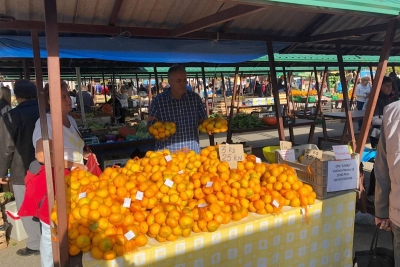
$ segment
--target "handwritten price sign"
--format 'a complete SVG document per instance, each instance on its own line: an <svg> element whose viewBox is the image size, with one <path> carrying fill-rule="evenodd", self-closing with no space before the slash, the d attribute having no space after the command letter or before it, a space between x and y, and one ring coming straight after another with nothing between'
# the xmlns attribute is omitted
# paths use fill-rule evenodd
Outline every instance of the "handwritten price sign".
<svg viewBox="0 0 400 267"><path fill-rule="evenodd" d="M288 141L280 141L280 150L287 150L292 148L292 143Z"/></svg>
<svg viewBox="0 0 400 267"><path fill-rule="evenodd" d="M219 148L219 152L220 160L223 161L228 162L231 169L237 169L237 162L239 161L243 161L244 159L244 154L243 145L241 144L230 145L226 144L228 145L220 145Z"/></svg>
<svg viewBox="0 0 400 267"><path fill-rule="evenodd" d="M304 157L301 162L302 164L306 165L310 165L317 159L321 160L323 151L319 150L306 149Z"/></svg>

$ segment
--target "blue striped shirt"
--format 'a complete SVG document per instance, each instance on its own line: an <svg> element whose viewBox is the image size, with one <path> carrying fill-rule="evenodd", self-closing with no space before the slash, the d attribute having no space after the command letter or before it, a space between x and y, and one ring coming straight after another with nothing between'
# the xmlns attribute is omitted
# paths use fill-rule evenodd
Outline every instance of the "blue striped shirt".
<svg viewBox="0 0 400 267"><path fill-rule="evenodd" d="M171 89L167 89L153 100L150 107L149 114L150 117L154 117L163 122L174 122L176 125L176 133L164 142L156 141L155 146L157 150L168 149L172 152L184 148L188 148L198 153L200 152L198 129L199 121L207 117L205 108L199 95L192 91L188 91L183 95L181 99L173 99L171 93ZM155 121L150 122L152 125Z"/></svg>

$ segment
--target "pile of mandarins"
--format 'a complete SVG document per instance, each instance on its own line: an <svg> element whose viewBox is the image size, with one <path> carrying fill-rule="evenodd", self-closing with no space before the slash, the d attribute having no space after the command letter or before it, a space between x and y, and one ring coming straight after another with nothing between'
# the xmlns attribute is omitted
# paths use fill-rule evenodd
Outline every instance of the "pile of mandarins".
<svg viewBox="0 0 400 267"><path fill-rule="evenodd" d="M172 154L167 150L157 152L149 151L144 158L130 159L123 168L106 168L99 177L83 170L75 169L66 177L67 189L67 199L69 250L70 255L77 255L80 251L89 252L96 259L110 260L129 252L133 252L139 247L146 246L149 237L161 242L172 241L182 236L187 237L192 233L217 231L221 224L227 224L232 221L238 221L247 216L249 211L260 214L277 213L286 205L296 207L308 205L315 203L316 194L310 186L298 180L294 170L286 165L261 163L254 155L245 156L245 160L237 163L237 169L231 171L227 162L219 161L218 146L211 146L201 150L200 154L190 151L180 151ZM57 225L57 215L54 209L51 216L52 221Z"/></svg>
<svg viewBox="0 0 400 267"><path fill-rule="evenodd" d="M208 118L201 123L198 128L200 132L207 133L220 133L227 132L228 128L228 121L223 118L218 116L214 118Z"/></svg>
<svg viewBox="0 0 400 267"><path fill-rule="evenodd" d="M168 138L174 134L175 134L176 130L176 124L173 122L162 122L158 121L149 127L149 133L157 139L157 140L164 139Z"/></svg>

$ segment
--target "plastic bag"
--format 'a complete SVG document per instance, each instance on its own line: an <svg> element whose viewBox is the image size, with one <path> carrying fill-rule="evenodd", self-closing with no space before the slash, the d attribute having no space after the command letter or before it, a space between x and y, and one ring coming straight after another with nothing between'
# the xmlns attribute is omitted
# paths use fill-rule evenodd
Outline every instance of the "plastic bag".
<svg viewBox="0 0 400 267"><path fill-rule="evenodd" d="M98 176L103 173L101 169L97 163L97 162L93 153L89 155L87 161L86 166L89 172L97 176Z"/></svg>

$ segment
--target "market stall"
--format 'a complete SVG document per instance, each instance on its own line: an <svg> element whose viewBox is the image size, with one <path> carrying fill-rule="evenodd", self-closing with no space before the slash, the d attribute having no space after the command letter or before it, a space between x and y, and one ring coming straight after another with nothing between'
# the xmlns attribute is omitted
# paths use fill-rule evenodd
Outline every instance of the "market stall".
<svg viewBox="0 0 400 267"><path fill-rule="evenodd" d="M194 234L187 238L180 238L173 242L162 243L150 242L136 252L110 261L96 260L89 253L85 253L82 260L84 267L127 266L150 266L154 267L175 266L247 266L319 266L323 265L351 267L353 262L352 255L354 226L355 192L346 194L321 201L317 201L314 205L308 207L307 215L301 213L301 208L285 208L278 216L253 214L241 221L222 226L216 233L200 233Z"/></svg>

